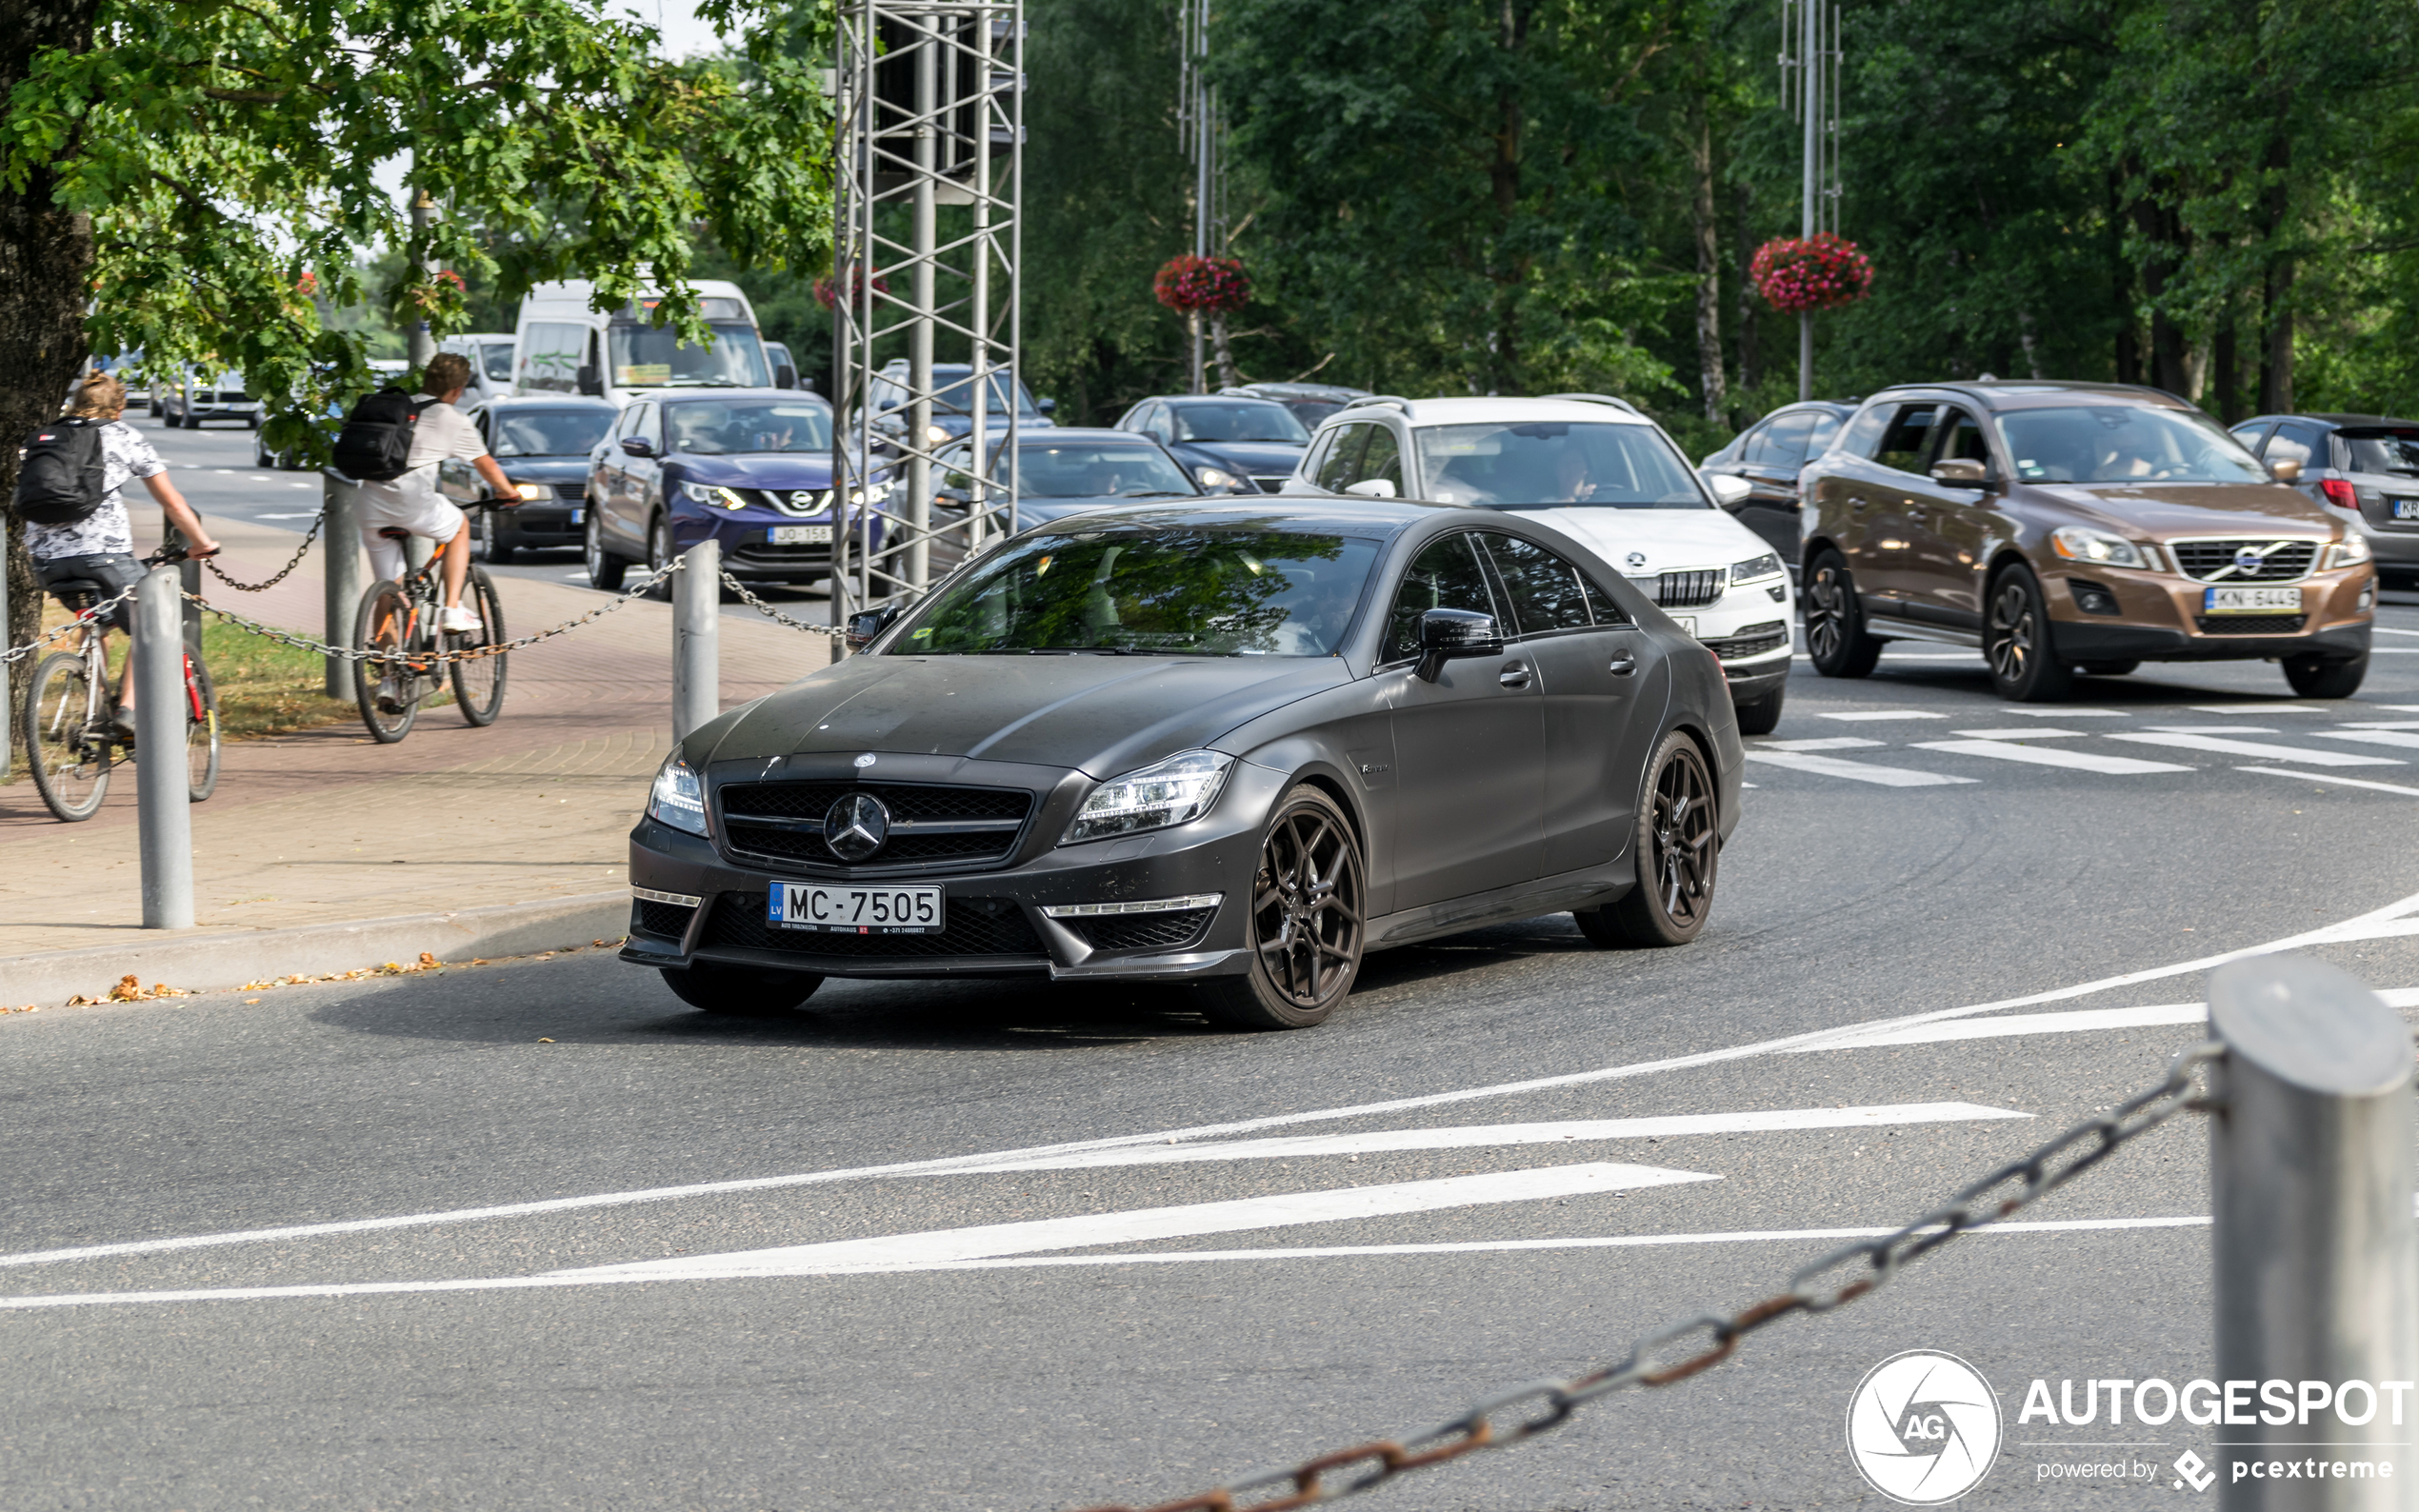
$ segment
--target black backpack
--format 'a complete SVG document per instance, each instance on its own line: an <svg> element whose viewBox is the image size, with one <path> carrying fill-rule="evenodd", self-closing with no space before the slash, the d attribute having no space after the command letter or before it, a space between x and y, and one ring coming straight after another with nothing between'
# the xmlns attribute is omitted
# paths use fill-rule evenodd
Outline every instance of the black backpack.
<svg viewBox="0 0 2419 1512"><path fill-rule="evenodd" d="M359 400L349 414L334 444L331 460L336 470L357 481L391 481L409 471L409 459L421 406L402 388L390 386Z"/></svg>
<svg viewBox="0 0 2419 1512"><path fill-rule="evenodd" d="M49 526L73 525L87 520L101 507L106 498L106 464L102 434L106 421L74 416L45 425L26 443L14 497L16 509L27 522Z"/></svg>

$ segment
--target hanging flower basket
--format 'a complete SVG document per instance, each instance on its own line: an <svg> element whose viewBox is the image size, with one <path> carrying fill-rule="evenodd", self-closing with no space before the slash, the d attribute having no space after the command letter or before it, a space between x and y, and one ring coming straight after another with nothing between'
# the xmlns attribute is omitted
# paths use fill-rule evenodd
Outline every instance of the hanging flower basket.
<svg viewBox="0 0 2419 1512"><path fill-rule="evenodd" d="M1231 311L1241 309L1251 297L1251 285L1239 260L1231 258L1207 258L1187 254L1170 260L1154 277L1153 291L1158 303L1180 311Z"/></svg>
<svg viewBox="0 0 2419 1512"><path fill-rule="evenodd" d="M1750 263L1749 275L1759 293L1779 312L1794 314L1841 308L1869 296L1874 273L1871 261L1854 243L1827 232L1809 238L1775 238L1759 248Z"/></svg>
<svg viewBox="0 0 2419 1512"><path fill-rule="evenodd" d="M835 308L838 298L838 284L832 277L823 276L816 279L812 287L813 295L819 305L828 311ZM865 282L861 270L853 276L850 296L852 304L861 301L865 288ZM878 293L889 294L890 287L886 279L877 276L872 282L872 288Z"/></svg>

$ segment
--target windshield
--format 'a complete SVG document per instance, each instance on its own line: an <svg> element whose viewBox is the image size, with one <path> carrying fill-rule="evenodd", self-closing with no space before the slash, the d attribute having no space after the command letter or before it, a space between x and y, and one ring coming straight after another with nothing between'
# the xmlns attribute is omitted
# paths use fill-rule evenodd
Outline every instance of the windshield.
<svg viewBox="0 0 2419 1512"><path fill-rule="evenodd" d="M665 409L672 450L696 454L829 452L832 444L829 410L811 400L763 400L668 403Z"/></svg>
<svg viewBox="0 0 2419 1512"><path fill-rule="evenodd" d="M1331 654L1348 627L1379 550L1374 540L1275 530L1165 528L1035 535L1017 541L939 595L896 647L896 654L994 654L1086 650L1166 654L1322 656Z"/></svg>
<svg viewBox="0 0 2419 1512"><path fill-rule="evenodd" d="M515 356L515 344L509 342L484 344L480 348L480 360L485 376L490 383L509 384L512 381Z"/></svg>
<svg viewBox="0 0 2419 1512"><path fill-rule="evenodd" d="M1314 428L1329 416L1346 408L1341 401L1312 400L1305 399L1282 401L1284 405L1307 429Z"/></svg>
<svg viewBox="0 0 2419 1512"><path fill-rule="evenodd" d="M1187 442L1260 442L1306 445L1310 437L1301 422L1286 406L1270 401L1242 400L1220 403L1169 405L1176 440Z"/></svg>
<svg viewBox="0 0 2419 1512"><path fill-rule="evenodd" d="M1586 422L1523 422L1425 427L1414 429L1428 497L1442 503L1509 508L1576 506L1629 508L1704 509L1711 507L1689 468L1654 429L1648 426Z"/></svg>
<svg viewBox="0 0 2419 1512"><path fill-rule="evenodd" d="M585 455L602 441L615 417L611 410L599 407L594 408L504 411L495 415L491 451L498 456L553 456Z"/></svg>
<svg viewBox="0 0 2419 1512"><path fill-rule="evenodd" d="M2193 412L2133 405L2095 405L2014 410L1997 416L2002 438L2018 477L2026 482L2088 484L2150 482L2216 483L2270 483L2267 471L2238 442L2203 415Z"/></svg>
<svg viewBox="0 0 2419 1512"><path fill-rule="evenodd" d="M1018 452L1020 496L1033 498L1132 497L1153 495L1190 496L1198 491L1183 470L1158 448L1134 442L1106 441L1023 446Z"/></svg>
<svg viewBox="0 0 2419 1512"><path fill-rule="evenodd" d="M759 336L753 328L745 324L714 322L710 327L715 338L711 348L679 342L673 329L617 323L609 329L611 382L618 388L693 387L770 387L770 375Z"/></svg>
<svg viewBox="0 0 2419 1512"><path fill-rule="evenodd" d="M970 413L973 384L970 374L962 367L955 371L966 375L938 388L933 400L936 409L955 413ZM989 398L986 414L1004 414L1008 412L1010 389L1005 373L993 372L987 376L986 388ZM1037 413L1030 392L1018 383L1013 390L1018 413L1030 416ZM950 370L942 369L936 376L947 378Z"/></svg>
<svg viewBox="0 0 2419 1512"><path fill-rule="evenodd" d="M2393 433L2338 433L2349 449L2349 470L2361 473L2419 475L2419 429Z"/></svg>

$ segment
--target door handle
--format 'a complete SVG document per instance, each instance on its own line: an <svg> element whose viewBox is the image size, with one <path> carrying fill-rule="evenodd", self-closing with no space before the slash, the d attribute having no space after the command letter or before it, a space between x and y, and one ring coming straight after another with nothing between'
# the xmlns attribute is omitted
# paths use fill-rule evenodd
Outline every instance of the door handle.
<svg viewBox="0 0 2419 1512"><path fill-rule="evenodd" d="M1633 674L1638 666L1634 653L1625 648L1616 652L1608 666L1609 672L1617 676L1629 676Z"/></svg>
<svg viewBox="0 0 2419 1512"><path fill-rule="evenodd" d="M1499 672L1499 685L1509 689L1524 688L1529 685L1531 679L1529 670L1523 663L1513 662L1505 666Z"/></svg>

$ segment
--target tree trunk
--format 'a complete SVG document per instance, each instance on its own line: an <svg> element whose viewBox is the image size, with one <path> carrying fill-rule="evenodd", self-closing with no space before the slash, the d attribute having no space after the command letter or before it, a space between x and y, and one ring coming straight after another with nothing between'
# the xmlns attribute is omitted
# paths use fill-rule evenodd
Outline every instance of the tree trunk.
<svg viewBox="0 0 2419 1512"><path fill-rule="evenodd" d="M2186 258L2177 243L2187 235L2173 213L2146 197L2132 206L2135 227L2149 249L2140 268L2141 286L2149 307L2149 384L2174 395L2185 396L2189 386L2187 335L2166 308L2165 297L2171 275Z"/></svg>
<svg viewBox="0 0 2419 1512"><path fill-rule="evenodd" d="M1690 156L1694 182L1693 211L1697 268L1696 328L1705 418L1711 424L1722 425L1727 411L1727 391L1719 323L1720 247L1716 215L1712 147L1705 93L1701 90L1690 99Z"/></svg>
<svg viewBox="0 0 2419 1512"><path fill-rule="evenodd" d="M1222 386L1236 387L1240 381L1229 345L1227 316L1223 310L1211 312L1210 326L1213 349Z"/></svg>
<svg viewBox="0 0 2419 1512"><path fill-rule="evenodd" d="M92 232L88 216L64 212L52 203L57 178L48 171L35 171L21 193L0 182L0 497L13 498L19 443L38 426L53 418L89 355L83 323L93 259ZM0 100L26 79L34 57L46 50L90 50L98 0L0 0ZM11 507L7 513L8 644L22 645L37 633L43 607L23 544L23 525Z"/></svg>
<svg viewBox="0 0 2419 1512"><path fill-rule="evenodd" d="M1734 189L1733 224L1736 264L1738 329L1736 340L1738 387L1743 395L1751 395L1760 376L1757 325L1759 297L1749 275L1755 249L1752 231L1751 204L1749 188L1742 184Z"/></svg>
<svg viewBox="0 0 2419 1512"><path fill-rule="evenodd" d="M2217 410L2222 423L2230 427L2243 418L2238 393L2238 375L2237 328L2229 299L2227 312L2223 314L2214 335L2211 376Z"/></svg>
<svg viewBox="0 0 2419 1512"><path fill-rule="evenodd" d="M2281 129L2272 139L2264 166L2270 170L2270 187L2266 193L2267 233L2270 250L2263 282L2262 324L2263 337L2259 374L2259 405L2262 411L2277 415L2293 411L2293 315L2289 297L2296 273L2290 253L2272 249L2286 240L2289 205L2288 182L2290 155L2289 142Z"/></svg>

